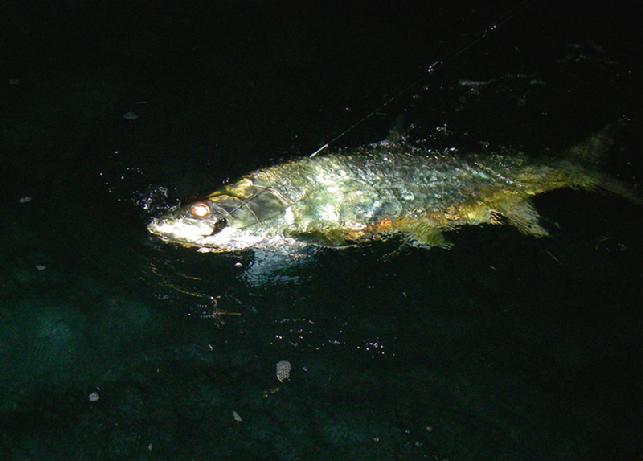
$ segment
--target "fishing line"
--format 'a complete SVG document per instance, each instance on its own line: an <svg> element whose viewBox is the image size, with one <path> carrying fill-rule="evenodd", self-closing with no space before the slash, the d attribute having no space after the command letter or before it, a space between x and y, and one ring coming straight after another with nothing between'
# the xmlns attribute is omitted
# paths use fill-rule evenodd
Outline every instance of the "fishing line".
<svg viewBox="0 0 643 461"><path fill-rule="evenodd" d="M403 87L377 107L344 130L309 155L309 157L314 157L348 134L380 112L394 102L430 78L438 70L451 61L455 59L477 45L489 36L493 32L513 18L517 13L528 5L533 0L524 0L508 10L495 21L485 28L470 41L431 64L420 77ZM225 210L228 216L231 216L240 209L244 207L248 207L247 203L271 189L269 188L264 188L246 199L230 211Z"/></svg>
<svg viewBox="0 0 643 461"><path fill-rule="evenodd" d="M435 61L429 66L419 78L402 88L366 115L355 122L309 155L309 157L314 157L329 147L343 137L367 121L404 95L425 82L441 68L449 62L455 59L477 45L489 36L493 32L513 18L517 13L528 5L533 0L522 0L521 2L509 9L495 21L478 33L474 39L452 52L447 54L442 58Z"/></svg>

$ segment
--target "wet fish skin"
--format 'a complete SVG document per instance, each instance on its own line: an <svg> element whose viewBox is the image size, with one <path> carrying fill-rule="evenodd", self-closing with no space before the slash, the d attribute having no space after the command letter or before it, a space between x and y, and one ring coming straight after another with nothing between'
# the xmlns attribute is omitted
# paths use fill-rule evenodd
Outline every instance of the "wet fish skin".
<svg viewBox="0 0 643 461"><path fill-rule="evenodd" d="M547 231L539 224L539 216L529 199L536 194L564 187L591 189L611 184L602 174L568 160L533 161L524 155L459 155L449 152L434 152L402 144L381 143L350 152L298 159L255 171L209 195L204 202L213 208L211 219L225 223L221 230L181 233L165 232L173 226L190 229L189 221L202 226L204 221L187 216L185 210L152 222L147 229L168 241L198 247L205 251L221 252L257 248L282 248L311 244L343 246L401 235L411 244L424 247L449 245L441 233L462 225L498 224L507 222L526 234L539 237L547 235ZM170 223L163 228L161 222Z"/></svg>

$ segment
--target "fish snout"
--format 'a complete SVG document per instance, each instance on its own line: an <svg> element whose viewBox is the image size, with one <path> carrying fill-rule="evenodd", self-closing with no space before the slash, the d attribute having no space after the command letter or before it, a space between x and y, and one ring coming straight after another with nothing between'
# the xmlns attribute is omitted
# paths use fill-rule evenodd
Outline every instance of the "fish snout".
<svg viewBox="0 0 643 461"><path fill-rule="evenodd" d="M148 232L152 233L153 234L159 234L159 225L160 227L162 221L157 218L154 218L148 223L147 228Z"/></svg>

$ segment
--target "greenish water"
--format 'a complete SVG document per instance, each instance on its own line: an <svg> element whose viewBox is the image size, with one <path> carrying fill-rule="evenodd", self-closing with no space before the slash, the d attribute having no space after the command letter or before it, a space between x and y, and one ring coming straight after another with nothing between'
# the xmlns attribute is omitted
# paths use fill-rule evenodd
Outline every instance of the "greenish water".
<svg viewBox="0 0 643 461"><path fill-rule="evenodd" d="M160 243L147 235L144 225L154 213L219 186L224 179L297 155L305 155L348 126L418 75L426 64L467 40L502 11L479 11L470 6L373 6L366 15L356 4L349 10L329 5L304 11L266 2L185 8L146 5L82 6L68 2L59 11L44 5L32 17L15 5L2 6L15 20L7 30L16 41L3 54L7 77L0 85L2 100L8 102L2 116L3 193L0 235L0 455L1 459L322 460L539 460L640 459L642 243L641 207L607 195L558 190L535 200L553 237L533 240L505 226L460 229L448 236L455 244L452 250L400 248L396 242L344 250L320 250L303 259L286 262L269 254L204 255ZM628 26L634 21L607 8L581 13L571 8L524 12L463 58L446 63L441 73L341 140L339 146L353 146L381 140L401 112L415 125L414 134L441 147L490 151L509 148L549 156L621 116L625 120L604 170L638 188L641 177L637 55ZM280 384L274 374L279 360L292 362L291 380ZM130 110L140 117L132 121L122 118Z"/></svg>

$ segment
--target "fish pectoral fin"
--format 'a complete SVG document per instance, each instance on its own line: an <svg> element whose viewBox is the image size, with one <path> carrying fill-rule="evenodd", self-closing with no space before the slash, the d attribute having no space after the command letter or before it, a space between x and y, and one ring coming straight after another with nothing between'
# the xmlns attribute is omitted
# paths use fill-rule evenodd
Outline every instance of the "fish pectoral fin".
<svg viewBox="0 0 643 461"><path fill-rule="evenodd" d="M434 227L427 223L421 222L411 224L407 224L398 230L407 237L407 241L411 246L423 248L439 247L445 249L451 248L454 244L447 240L442 233L441 229Z"/></svg>
<svg viewBox="0 0 643 461"><path fill-rule="evenodd" d="M507 220L509 224L517 228L521 233L536 237L542 237L549 236L549 232L540 224L540 215L528 198L503 204L498 210Z"/></svg>

